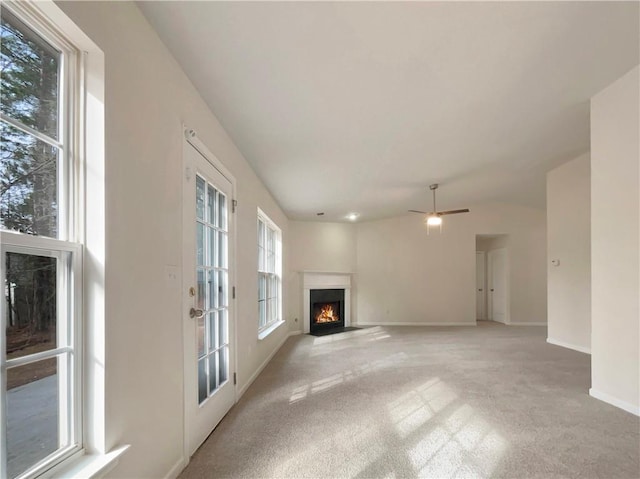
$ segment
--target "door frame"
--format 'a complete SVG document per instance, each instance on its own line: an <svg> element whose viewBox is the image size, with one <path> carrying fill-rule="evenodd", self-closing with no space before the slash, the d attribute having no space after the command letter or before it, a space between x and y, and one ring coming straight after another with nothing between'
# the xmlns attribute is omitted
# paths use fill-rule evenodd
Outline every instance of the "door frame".
<svg viewBox="0 0 640 479"><path fill-rule="evenodd" d="M233 306L229 312L229 322L234 321L233 336L229 338L229 344L233 346L234 371L229 371L231 384L233 389L234 405L238 400L238 387L235 380L235 375L238 368L237 335L237 306L235 295L231 292L235 291L237 264L237 226L236 203L237 182L232 174L198 137L196 131L183 124L182 126L183 140L181 171L181 200L183 204L181 210L182 247L185 248L184 214L187 207L184 203L185 189L191 185L184 179L195 178L196 173L187 163L188 148L194 148L217 170L230 182L231 186L230 210L229 215L234 215L233 220L229 220L228 268L229 304ZM181 285L181 313L180 318L181 332L182 372L194 364L187 364L188 360L185 355L185 344L184 317L191 306L190 302L186 300L188 288L193 285L183 275ZM189 464L190 460L189 445L190 429L187 412L187 402L189 398L186 381L186 375L183 374L182 414L183 418L183 468ZM184 253L181 253L181 264L184 263ZM181 271L185 270L182 264Z"/></svg>
<svg viewBox="0 0 640 479"><path fill-rule="evenodd" d="M503 324L507 325L511 324L510 313L510 277L509 273L510 269L509 251L507 247L489 250L487 253L487 287L490 291L493 285L493 267L492 258L497 251L504 252L504 267L505 289L505 320ZM489 320L503 323L494 319L493 318L493 295L487 293L487 316Z"/></svg>

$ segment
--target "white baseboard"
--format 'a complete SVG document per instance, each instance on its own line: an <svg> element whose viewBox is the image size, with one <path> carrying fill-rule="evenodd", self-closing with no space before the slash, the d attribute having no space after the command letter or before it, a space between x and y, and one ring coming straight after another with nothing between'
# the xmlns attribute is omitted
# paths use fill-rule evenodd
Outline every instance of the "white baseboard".
<svg viewBox="0 0 640 479"><path fill-rule="evenodd" d="M520 326L547 326L548 322L511 322L506 324L509 324L507 325Z"/></svg>
<svg viewBox="0 0 640 479"><path fill-rule="evenodd" d="M427 322L363 322L359 322L352 325L357 327L360 326L476 326L476 322L474 321L472 322Z"/></svg>
<svg viewBox="0 0 640 479"><path fill-rule="evenodd" d="M274 349L258 368L252 375L249 379L239 390L237 394L236 403L242 396L259 375L262 371L267 365L273 357L285 343L289 337L300 334L300 331L294 331L288 333Z"/></svg>
<svg viewBox="0 0 640 479"><path fill-rule="evenodd" d="M637 416L640 416L640 407L614 397L606 393L590 388L589 391L590 396L602 401L610 404L621 409Z"/></svg>
<svg viewBox="0 0 640 479"><path fill-rule="evenodd" d="M182 456L174 465L164 477L164 479L176 479L181 472L185 469L188 464L188 460L187 462Z"/></svg>
<svg viewBox="0 0 640 479"><path fill-rule="evenodd" d="M591 354L590 348L585 347L569 343L551 338L547 338L547 343L566 348L571 349L583 353L587 354Z"/></svg>

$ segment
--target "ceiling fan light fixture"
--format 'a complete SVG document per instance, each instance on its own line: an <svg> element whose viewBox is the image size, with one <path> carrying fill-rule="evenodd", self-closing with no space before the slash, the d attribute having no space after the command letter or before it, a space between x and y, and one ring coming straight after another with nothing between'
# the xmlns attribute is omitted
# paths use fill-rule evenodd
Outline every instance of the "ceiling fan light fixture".
<svg viewBox="0 0 640 479"><path fill-rule="evenodd" d="M433 197L433 208L432 212L428 213L423 211L415 210L409 210L409 212L422 214L425 215L425 222L428 235L431 227L439 227L440 232L442 232L442 222L443 224L442 216L447 215L463 213L468 213L470 209L463 209L442 211L438 211L436 205L436 191L439 185L437 184L431 184L428 188L432 191Z"/></svg>
<svg viewBox="0 0 640 479"><path fill-rule="evenodd" d="M428 226L440 226L442 223L442 219L439 215L432 214L427 217L427 221L426 222Z"/></svg>

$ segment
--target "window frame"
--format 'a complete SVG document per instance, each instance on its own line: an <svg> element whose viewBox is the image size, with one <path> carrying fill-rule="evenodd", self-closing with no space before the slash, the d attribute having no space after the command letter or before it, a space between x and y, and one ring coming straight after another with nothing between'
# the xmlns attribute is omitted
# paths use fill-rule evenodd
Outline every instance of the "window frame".
<svg viewBox="0 0 640 479"><path fill-rule="evenodd" d="M69 444L57 450L31 466L17 477L22 478L37 477L58 464L79 452L83 448L82 393L83 324L81 319L83 274L82 265L82 245L75 243L44 237L30 237L24 234L4 231L0 232L0 279L5 277L5 259L7 253L38 255L55 259L58 267L57 276L64 284L57 290L57 313L56 328L66 328L67 336L62 342L67 344L59 345L60 339L56 336L56 348L11 359L6 359L6 344L3 339L0 357L0 370L5 378L8 370L46 359L56 358L62 354L68 354L71 373L68 378L69 384L65 385L67 399L70 403L65 411L59 404L59 422L63 421L68 422ZM1 398L7 395L6 382L3 378L0 388L0 437L7 437L7 420L6 401ZM7 465L4 448L0 452L0 475L5 478ZM0 305L0 332L6 329L6 319L4 301ZM63 389L60 385L64 378L59 377L58 396L62 394ZM61 374L59 369L56 374Z"/></svg>
<svg viewBox="0 0 640 479"><path fill-rule="evenodd" d="M61 52L59 71L59 108L58 141L25 125L1 112L0 119L10 125L42 141L59 149L57 169L59 190L58 195L57 239L78 242L82 242L82 216L83 210L81 202L83 191L81 179L84 173L84 158L82 154L81 142L84 132L83 123L84 98L85 94L83 86L84 65L82 52L54 24L28 2L18 2L4 0L3 7L55 49Z"/></svg>
<svg viewBox="0 0 640 479"><path fill-rule="evenodd" d="M52 138L2 113L0 119L5 123L58 149L57 168L57 225L56 238L26 234L0 228L0 280L6 276L6 253L32 254L56 258L59 279L64 280L57 287L57 324L57 328L63 327L58 321L65 320L68 335L64 346L60 346L60 338L56 337L56 348L10 360L6 359L6 341L5 334L6 320L4 299L0 301L0 330L2 334L0 345L0 368L3 378L0 385L0 437L6 438L6 372L11 368L68 353L71 374L64 378L58 369L58 382L64 381L70 403L66 410L59 404L59 420L68 422L69 445L59 448L21 473L19 479L37 477L62 465L65 461L82 452L85 445L83 413L86 406L86 399L83 394L84 385L84 286L85 282L83 255L84 251L84 170L85 158L83 152L85 129L85 55L48 15L52 8L47 4L35 5L31 2L16 2L9 0L3 2L3 8L60 53L58 68L58 139ZM0 451L0 475L6 475L7 459L4 447ZM59 386L59 395L63 389Z"/></svg>
<svg viewBox="0 0 640 479"><path fill-rule="evenodd" d="M282 317L282 230L258 207L257 220L258 254L258 338L262 339L283 322ZM269 241L274 244L271 253L273 256L273 266L269 264ZM264 280L265 300L260 299L260 283ZM264 324L260 304L264 300ZM273 234L272 238L268 239L271 232ZM261 222L264 226L261 231Z"/></svg>

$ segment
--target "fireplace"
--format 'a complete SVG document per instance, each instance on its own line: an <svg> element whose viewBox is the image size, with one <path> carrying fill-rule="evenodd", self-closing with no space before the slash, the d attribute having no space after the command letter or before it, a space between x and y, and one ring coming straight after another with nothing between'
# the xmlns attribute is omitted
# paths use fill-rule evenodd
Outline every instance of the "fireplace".
<svg viewBox="0 0 640 479"><path fill-rule="evenodd" d="M302 271L302 278L303 288L301 333L311 333L311 325L314 324L314 334L322 333L352 326L351 309L352 273L346 272ZM332 304L333 311L325 311L321 322L314 321L315 316L313 304L318 302L335 303L342 303L336 306ZM340 324L329 319L335 317L339 318ZM321 296L324 291L329 291L328 297ZM336 296L336 290L341 291L341 295ZM311 294L313 290L313 299Z"/></svg>
<svg viewBox="0 0 640 479"><path fill-rule="evenodd" d="M310 314L310 332L312 333L337 328L341 328L345 326L345 289L310 289L310 296L309 310Z"/></svg>

